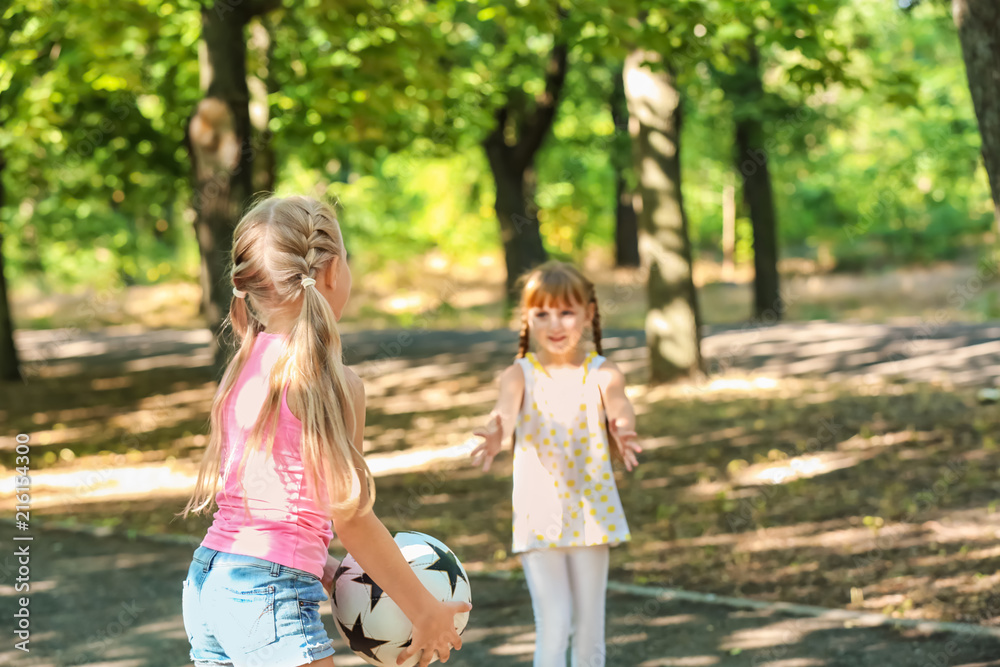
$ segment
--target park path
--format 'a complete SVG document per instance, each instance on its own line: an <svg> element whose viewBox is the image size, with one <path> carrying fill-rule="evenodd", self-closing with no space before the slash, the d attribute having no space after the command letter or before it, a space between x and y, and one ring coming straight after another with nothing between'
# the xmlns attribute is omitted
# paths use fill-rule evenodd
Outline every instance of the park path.
<svg viewBox="0 0 1000 667"><path fill-rule="evenodd" d="M821 375L829 379L866 376L924 381L946 381L957 386L991 384L1000 374L1000 323L964 324L924 321L903 325L840 323L815 321L764 326L706 327L702 348L710 372L733 372L780 377ZM93 331L66 329L17 332L17 345L31 372L52 376L75 374L85 369L104 372L141 371L173 366L200 367L209 363L208 330L169 330L139 331L125 327ZM502 330L468 331L387 330L344 333L343 338L346 361L357 366L363 376L445 358L450 362L486 362L510 358L516 348L516 332ZM605 347L627 370L640 371L645 361L645 337L641 330L613 330L604 332Z"/></svg>
<svg viewBox="0 0 1000 667"><path fill-rule="evenodd" d="M86 664L103 667L178 667L188 664L187 643L180 611L181 586L192 551L192 546L54 530L36 530L32 546L30 654L14 650L11 632L0 649L0 664L29 667L68 667ZM1000 639L942 633L929 635L883 628L846 627L842 620L794 616L771 610L738 610L721 605L639 597L612 591L608 611L608 667L1000 667ZM522 583L473 576L474 611L464 637L465 647L448 662L456 667L500 667L530 664L533 639L529 596ZM0 561L1 616L8 626L14 609L9 557ZM338 667L363 666L337 639ZM11 544L11 527L0 526L0 542ZM323 617L331 636L335 636L329 611L324 604Z"/></svg>

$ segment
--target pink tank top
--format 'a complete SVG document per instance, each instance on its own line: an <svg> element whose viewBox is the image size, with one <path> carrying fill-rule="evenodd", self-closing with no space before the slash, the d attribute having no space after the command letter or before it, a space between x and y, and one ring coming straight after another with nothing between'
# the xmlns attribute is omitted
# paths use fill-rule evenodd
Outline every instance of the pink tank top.
<svg viewBox="0 0 1000 667"><path fill-rule="evenodd" d="M283 352L286 336L279 334L259 333L252 352L223 408L223 467L229 472L227 483L216 495L218 509L202 545L223 552L256 557L321 576L333 534L331 519L315 501L312 491L304 475L301 451L302 424L289 409L287 403L287 386L283 392L272 455L267 458L265 445L250 453L244 468L242 489L237 474L246 442L266 397L270 370Z"/></svg>

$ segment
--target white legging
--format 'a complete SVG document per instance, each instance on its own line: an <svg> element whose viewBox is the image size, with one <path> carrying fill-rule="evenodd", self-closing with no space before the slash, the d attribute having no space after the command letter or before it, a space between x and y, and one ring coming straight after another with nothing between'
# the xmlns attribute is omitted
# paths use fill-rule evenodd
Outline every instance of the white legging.
<svg viewBox="0 0 1000 667"><path fill-rule="evenodd" d="M597 546L542 549L523 553L521 559L532 602L537 633L533 667L565 667L570 635L572 637L571 667L605 667L605 607L610 548L606 544Z"/></svg>

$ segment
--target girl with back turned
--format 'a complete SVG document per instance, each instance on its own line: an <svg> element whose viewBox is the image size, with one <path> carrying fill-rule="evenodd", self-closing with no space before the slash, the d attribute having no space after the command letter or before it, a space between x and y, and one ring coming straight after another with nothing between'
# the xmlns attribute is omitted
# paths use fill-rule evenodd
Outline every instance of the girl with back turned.
<svg viewBox="0 0 1000 667"><path fill-rule="evenodd" d="M400 663L422 651L419 665L426 666L436 651L443 662L462 644L454 628L454 615L472 609L467 603L441 603L421 585L382 522L373 514L374 484L362 454L365 415L365 391L359 377L344 365L337 323L349 298L352 280L341 232L331 209L314 199L299 197L265 199L247 213L235 230L232 254L233 299L229 316L240 346L227 368L212 406L210 441L194 492L184 512L202 512L218 504L212 525L194 555L183 589L183 617L195 666L252 665L287 667L309 664L332 667L333 648L318 614L339 563L327 551L334 532L370 577L399 605L414 625L412 645L399 656Z"/></svg>

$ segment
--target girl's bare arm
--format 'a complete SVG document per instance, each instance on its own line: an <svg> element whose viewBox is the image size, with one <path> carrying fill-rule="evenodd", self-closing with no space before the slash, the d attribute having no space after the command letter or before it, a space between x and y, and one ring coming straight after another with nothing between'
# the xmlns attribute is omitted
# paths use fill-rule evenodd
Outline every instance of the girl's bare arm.
<svg viewBox="0 0 1000 667"><path fill-rule="evenodd" d="M463 643L454 627L454 615L471 610L467 603L443 603L430 594L416 576L387 529L373 511L347 517L333 516L334 527L341 542L362 568L389 596L414 624L412 645L400 655L400 663L423 649L419 666L426 667L436 650L442 662L447 661L452 645L457 651ZM356 375L350 372L349 383L354 396L355 416L354 442L359 451L363 451L363 434L365 418L365 401L363 385ZM362 506L367 500L367 489L362 485Z"/></svg>
<svg viewBox="0 0 1000 667"><path fill-rule="evenodd" d="M624 374L613 361L605 360L598 370L598 377L610 431L619 455L629 471L639 464L635 453L642 452L635 429L636 418L634 409L625 392L626 383Z"/></svg>
<svg viewBox="0 0 1000 667"><path fill-rule="evenodd" d="M489 470L493 460L502 449L503 443L508 441L514 433L525 390L525 377L519 364L513 364L501 374L498 400L490 413L489 421L485 427L474 431L475 435L485 439L471 454L474 466L482 464L484 472Z"/></svg>

